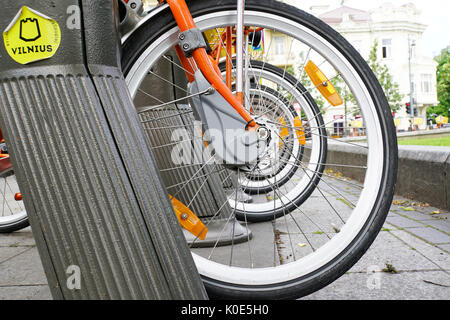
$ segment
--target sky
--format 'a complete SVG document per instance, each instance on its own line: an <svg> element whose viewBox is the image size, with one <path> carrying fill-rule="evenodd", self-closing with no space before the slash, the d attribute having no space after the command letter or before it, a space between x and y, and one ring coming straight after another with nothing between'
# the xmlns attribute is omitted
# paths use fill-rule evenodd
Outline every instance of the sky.
<svg viewBox="0 0 450 320"><path fill-rule="evenodd" d="M422 54L429 57L433 57L440 53L442 49L450 45L450 0L393 0L389 1L385 0L346 0L345 5L355 8L366 10L375 8L386 2L390 2L397 6L400 6L407 3L414 3L421 11L421 22L429 26L423 35ZM308 10L313 5L324 4L337 5L341 4L341 0L291 0L291 2L295 1L298 7L304 10Z"/></svg>

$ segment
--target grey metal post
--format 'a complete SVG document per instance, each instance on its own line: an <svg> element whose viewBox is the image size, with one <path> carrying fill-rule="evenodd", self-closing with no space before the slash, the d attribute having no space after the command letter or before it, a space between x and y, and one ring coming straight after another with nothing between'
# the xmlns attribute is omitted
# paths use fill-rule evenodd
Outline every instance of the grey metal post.
<svg viewBox="0 0 450 320"><path fill-rule="evenodd" d="M414 90L414 84L412 70L412 51L415 44L414 40L411 39L411 35L408 35L408 49L409 53L408 54L409 72L410 92L410 109L411 115L410 113L411 119L411 127L412 131L414 129L414 125L413 120L415 116L415 111Z"/></svg>
<svg viewBox="0 0 450 320"><path fill-rule="evenodd" d="M59 299L207 299L206 294L155 164L120 70L118 38L116 28L115 1L80 1L72 0L48 1L31 0L27 1L7 1L0 12L0 24L3 31L24 5L56 21L61 29L61 45L53 57L26 65L20 65L11 58L2 44L0 51L0 104L2 108L0 123L6 138L20 188L23 194L26 208L53 297ZM77 16L81 23L77 25Z"/></svg>

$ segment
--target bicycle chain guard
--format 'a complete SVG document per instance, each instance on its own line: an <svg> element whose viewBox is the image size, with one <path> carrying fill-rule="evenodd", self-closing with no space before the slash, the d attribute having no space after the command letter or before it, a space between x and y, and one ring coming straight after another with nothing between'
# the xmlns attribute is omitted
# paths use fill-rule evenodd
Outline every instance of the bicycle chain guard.
<svg viewBox="0 0 450 320"><path fill-rule="evenodd" d="M220 162L229 167L240 167L240 169L245 170L255 163L264 152L267 145L265 140L259 140L257 132L246 130L247 123L231 105L215 89L212 93L200 95L200 93L208 90L211 86L200 71L195 72L195 81L189 85L189 89L191 96L190 103L194 111L194 115L197 120L202 122L204 135L204 139L213 150L213 153Z"/></svg>

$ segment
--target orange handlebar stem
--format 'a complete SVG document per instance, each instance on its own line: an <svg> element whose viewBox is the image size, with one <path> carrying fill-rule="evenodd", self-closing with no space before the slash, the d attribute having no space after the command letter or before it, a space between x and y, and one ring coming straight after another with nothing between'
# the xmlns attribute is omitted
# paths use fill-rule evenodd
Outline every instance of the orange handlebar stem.
<svg viewBox="0 0 450 320"><path fill-rule="evenodd" d="M204 48L198 48L192 52L192 56L204 76L214 89L218 91L224 98L241 116L247 123L247 126L249 130L258 128L258 126L248 111L243 107L243 103L237 98L223 81L222 77L217 72L217 67L212 62ZM181 32L196 28L196 26L185 0L166 0L171 10L175 20Z"/></svg>

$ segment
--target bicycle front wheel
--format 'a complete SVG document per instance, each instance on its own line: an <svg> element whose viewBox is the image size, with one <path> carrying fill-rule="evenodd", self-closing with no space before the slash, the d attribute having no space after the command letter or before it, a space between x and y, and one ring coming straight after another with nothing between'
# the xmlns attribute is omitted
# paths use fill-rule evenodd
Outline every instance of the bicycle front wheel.
<svg viewBox="0 0 450 320"><path fill-rule="evenodd" d="M318 116L301 109L302 101L282 84L270 86L258 81L260 96L279 96L293 106L300 105L299 112L307 138L305 152L300 159L294 155L296 161L287 160L287 164L296 166L297 170L281 186L275 182L262 194L252 195L252 202L238 196L238 191L245 191L240 181L241 172L235 172L237 183L232 184L237 191L226 200L233 209L228 220L232 223L235 212L242 212L245 228L252 230L253 236L243 243L231 241L228 246L196 249L192 248L193 256L209 294L213 297L274 299L279 298L297 298L315 291L335 280L351 267L366 251L382 227L392 201L397 169L397 151L396 136L389 106L377 80L363 59L346 40L320 20L298 9L282 3L266 0L247 0L245 12L245 27L263 29L263 47L246 50L247 60L260 59L262 71L266 62L275 65L304 86L320 108L324 121L318 124L315 120ZM170 122L170 117L181 117L189 112L187 81L175 81L176 70L183 72L182 67L170 50L177 44L179 31L169 9L165 8L129 36L123 47L123 66L126 79L137 108L152 106L171 110L153 119L165 130L180 128ZM196 0L187 2L198 28L204 32L216 32L219 39L224 28L237 24L236 0L206 1ZM322 138L326 139L329 149L354 149L366 159L364 163L356 165L349 160L329 162L329 157L318 157ZM325 87L333 88L342 93L346 92L350 105L335 107L325 99L321 90ZM269 119L279 130L271 130L287 145L297 128ZM245 213L265 212L283 212L267 222L249 223ZM328 78L316 85L306 75L305 67L313 63ZM355 143L341 137L355 128L366 136ZM350 167L360 172L361 181L350 180L343 172ZM314 185L313 192L299 203L298 198L312 180ZM173 71L158 73L158 67L167 62ZM151 146L155 153L171 145L167 144ZM361 124L353 128L348 124L353 117ZM291 130L285 137L281 133L282 127ZM250 87L248 94L255 96L255 87ZM258 177L264 176L262 170L255 169ZM333 118L336 109L345 111ZM194 179L201 177L187 177L186 185ZM325 171L318 170L318 165L325 166ZM202 196L199 189L193 196ZM180 96L186 98L181 103Z"/></svg>
<svg viewBox="0 0 450 320"><path fill-rule="evenodd" d="M0 218L0 233L9 233L20 230L29 226L28 217L21 199L17 199L18 194L20 194L15 175L12 169L5 171L0 174L0 195L1 199ZM3 158L1 161L9 160L9 158L7 159Z"/></svg>

